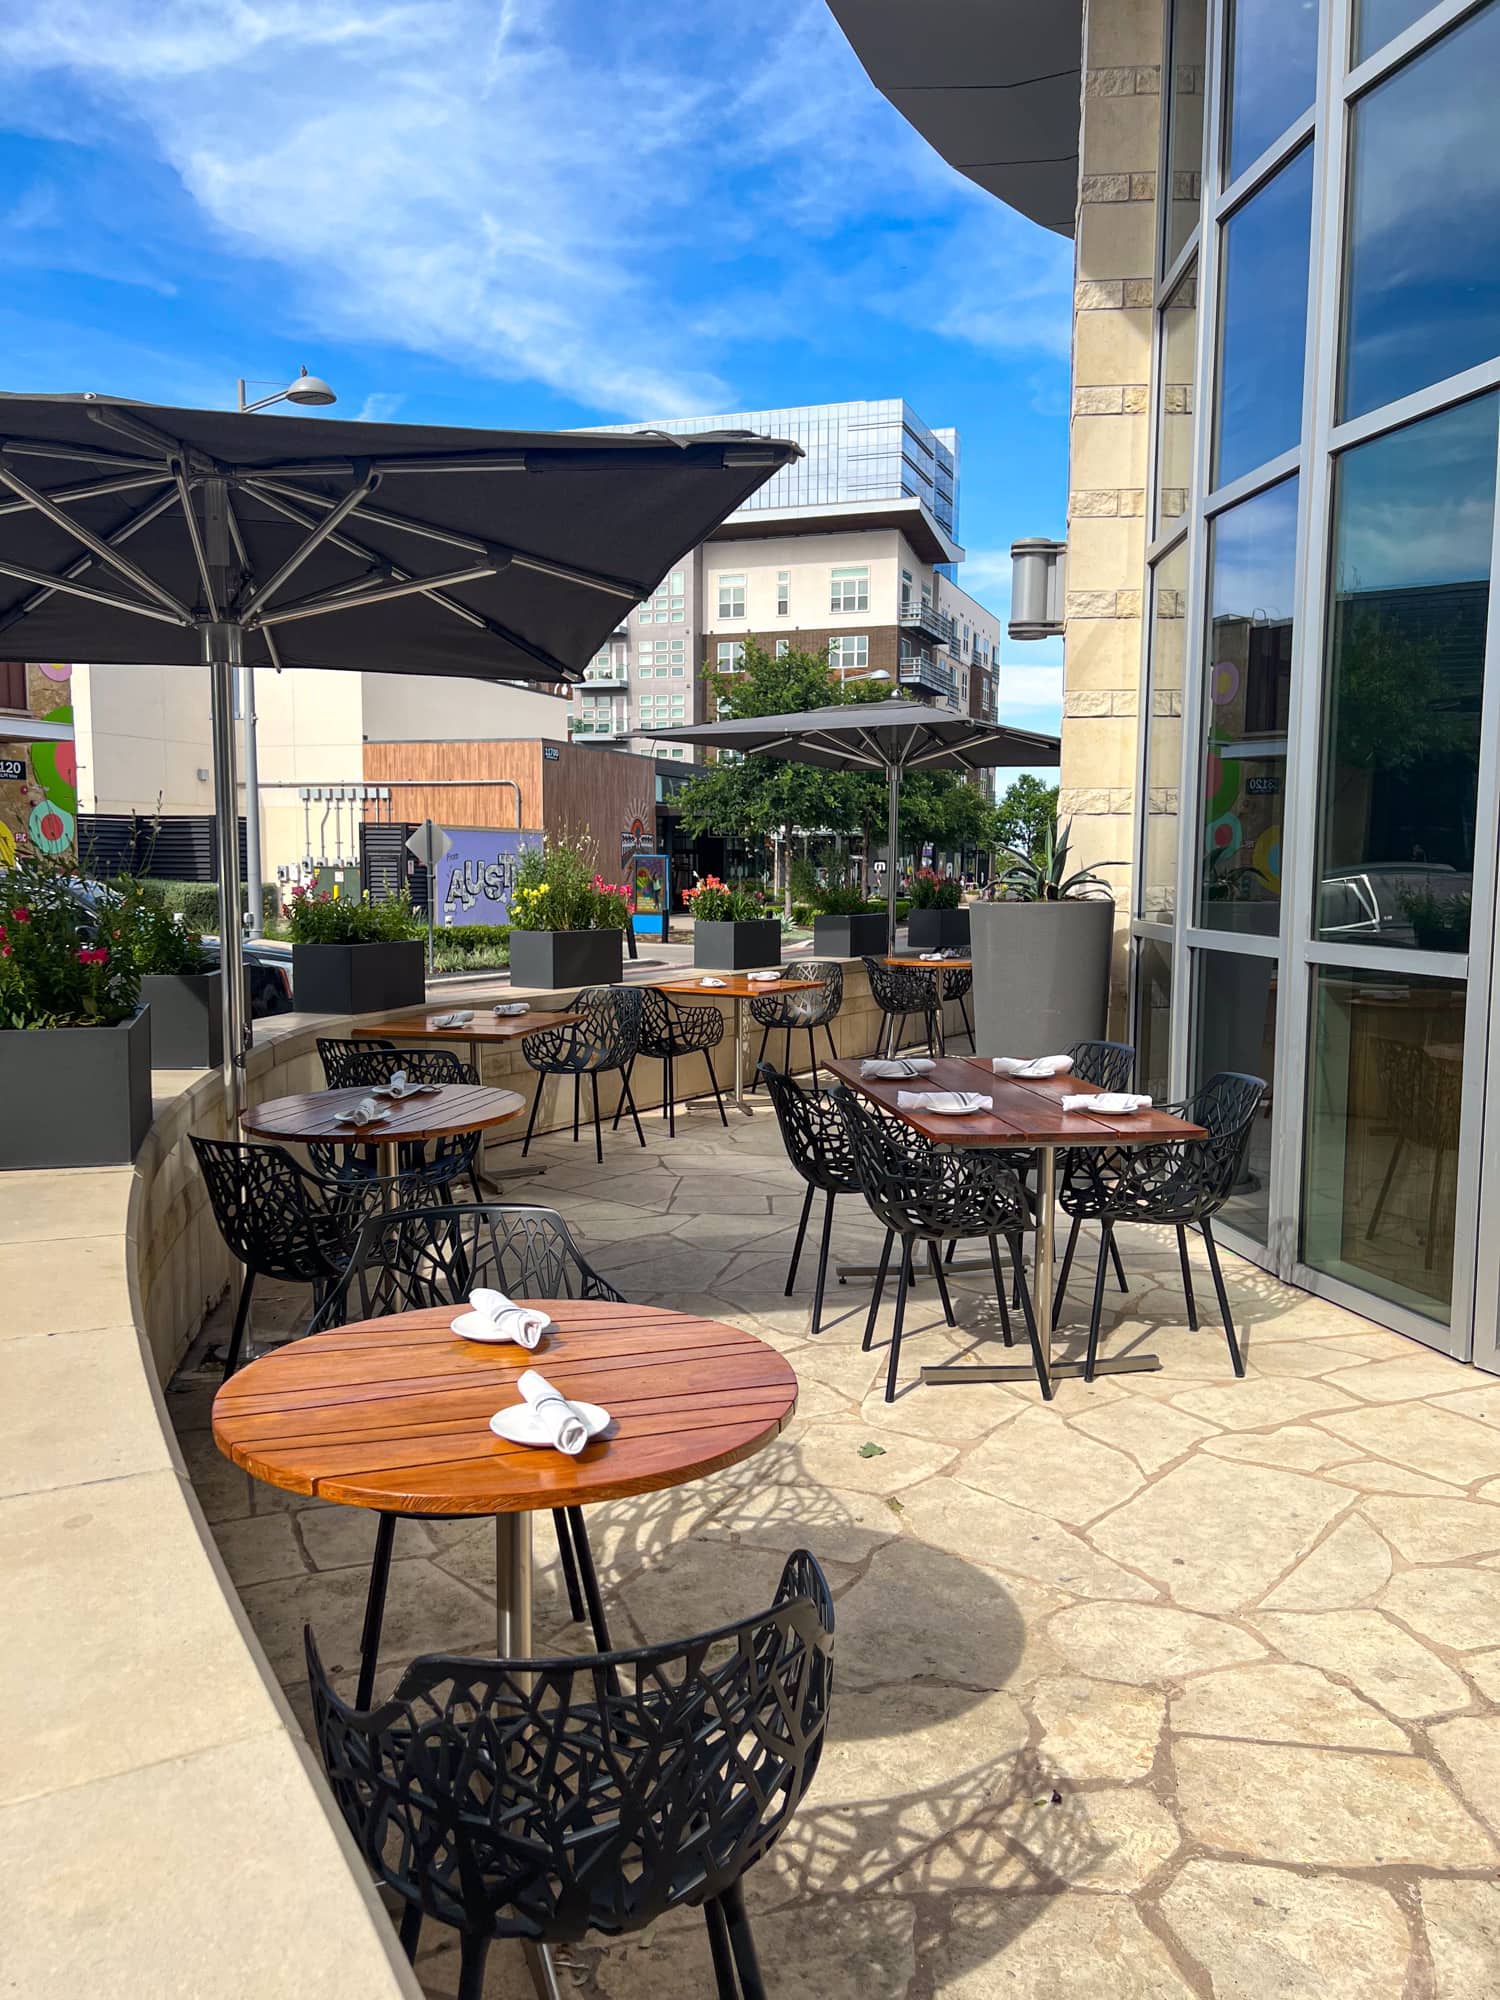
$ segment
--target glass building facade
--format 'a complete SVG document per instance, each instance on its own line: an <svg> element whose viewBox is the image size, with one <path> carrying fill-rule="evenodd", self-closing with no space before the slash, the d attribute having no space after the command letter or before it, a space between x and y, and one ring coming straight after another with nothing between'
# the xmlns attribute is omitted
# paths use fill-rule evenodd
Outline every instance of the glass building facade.
<svg viewBox="0 0 1500 2000"><path fill-rule="evenodd" d="M1237 1247L1279 1274L1450 1352L1500 1366L1500 1048L1492 1042L1500 779L1500 669L1491 599L1500 418L1500 167L1483 133L1500 80L1500 0L1424 7L1409 0L1166 0L1146 522L1148 536L1129 999L1145 1088L1180 1094L1220 1068L1253 1072L1272 1085L1243 1180L1223 1218Z"/></svg>

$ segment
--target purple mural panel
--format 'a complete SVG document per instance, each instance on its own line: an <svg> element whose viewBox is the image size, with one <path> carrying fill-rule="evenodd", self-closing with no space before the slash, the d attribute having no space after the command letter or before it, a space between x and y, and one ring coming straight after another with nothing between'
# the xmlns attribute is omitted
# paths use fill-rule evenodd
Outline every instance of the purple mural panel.
<svg viewBox="0 0 1500 2000"><path fill-rule="evenodd" d="M444 827L452 847L437 866L437 922L440 927L507 924L519 855L542 844L540 832Z"/></svg>

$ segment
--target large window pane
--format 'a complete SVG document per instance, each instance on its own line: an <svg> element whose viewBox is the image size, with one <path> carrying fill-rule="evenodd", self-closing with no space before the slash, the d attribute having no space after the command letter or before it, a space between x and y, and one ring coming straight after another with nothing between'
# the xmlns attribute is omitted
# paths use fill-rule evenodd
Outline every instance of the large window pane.
<svg viewBox="0 0 1500 2000"><path fill-rule="evenodd" d="M1361 414L1488 359L1500 350L1500 150L1494 143L1494 106L1500 75L1500 7L1491 6L1409 63L1362 99L1354 108L1342 405L1345 418Z"/></svg>
<svg viewBox="0 0 1500 2000"><path fill-rule="evenodd" d="M1316 0L1231 0L1229 19L1228 148L1228 181L1235 179L1312 104L1315 90L1318 10Z"/></svg>
<svg viewBox="0 0 1500 2000"><path fill-rule="evenodd" d="M1187 511L1190 492L1193 442L1194 382L1198 287L1196 258L1184 273L1161 312L1160 352L1161 388L1158 405L1158 448L1156 478L1156 534L1162 534Z"/></svg>
<svg viewBox="0 0 1500 2000"><path fill-rule="evenodd" d="M1435 0L1356 0L1356 18L1354 59L1357 64L1381 48L1399 32L1430 9Z"/></svg>
<svg viewBox="0 0 1500 2000"><path fill-rule="evenodd" d="M1301 1255L1309 1265L1444 1322L1450 1317L1464 1009L1463 986L1431 978L1388 983L1372 974L1326 969L1317 974L1313 994Z"/></svg>
<svg viewBox="0 0 1500 2000"><path fill-rule="evenodd" d="M1184 618L1188 553L1184 541L1159 561L1152 573L1152 616L1148 686L1150 691L1147 727L1147 795L1140 913L1147 919L1170 922L1177 905L1179 805L1182 756L1183 679L1187 626Z"/></svg>
<svg viewBox="0 0 1500 2000"><path fill-rule="evenodd" d="M1311 147L1305 148L1235 214L1225 225L1215 485L1225 484L1297 445L1300 437L1312 189Z"/></svg>
<svg viewBox="0 0 1500 2000"><path fill-rule="evenodd" d="M1173 0L1170 33L1170 71L1167 103L1170 186L1166 212L1166 261L1169 266L1188 240L1199 218L1204 137L1204 104L1207 0Z"/></svg>
<svg viewBox="0 0 1500 2000"><path fill-rule="evenodd" d="M1315 920L1322 938L1355 944L1463 951L1467 946L1497 447L1497 402L1490 394L1373 441L1346 454L1337 468L1329 655L1320 796L1320 896Z"/></svg>
<svg viewBox="0 0 1500 2000"><path fill-rule="evenodd" d="M1213 929L1271 935L1278 929L1281 885L1281 848L1292 660L1298 482L1291 478L1218 516L1211 526L1209 585L1210 626L1204 711L1202 870L1199 894L1199 923Z"/></svg>
<svg viewBox="0 0 1500 2000"><path fill-rule="evenodd" d="M1199 1085L1218 1072L1229 1071L1256 1076L1272 1086L1275 1047L1277 967L1273 959L1214 950L1195 952L1195 1041L1193 1083ZM1275 1089L1268 1089L1259 1108L1242 1172L1222 1212L1223 1221L1260 1243L1267 1241L1272 1115Z"/></svg>
<svg viewBox="0 0 1500 2000"><path fill-rule="evenodd" d="M1137 1052L1135 1087L1160 1102L1169 1096L1172 948L1163 941L1142 938L1137 944L1136 990L1134 1038Z"/></svg>

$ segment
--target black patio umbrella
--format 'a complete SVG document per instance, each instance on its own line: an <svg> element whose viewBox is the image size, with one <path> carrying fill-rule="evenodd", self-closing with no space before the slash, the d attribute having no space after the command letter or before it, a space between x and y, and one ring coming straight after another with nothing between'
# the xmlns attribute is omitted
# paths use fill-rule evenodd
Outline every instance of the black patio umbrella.
<svg viewBox="0 0 1500 2000"><path fill-rule="evenodd" d="M633 603L780 466L801 454L795 444L734 431L696 435L498 432L163 408L113 397L0 395L0 645L29 659L209 667L211 676L225 1025L225 1084L235 1097L244 1053L232 675L240 665L466 676L489 681L572 682Z"/></svg>
<svg viewBox="0 0 1500 2000"><path fill-rule="evenodd" d="M653 738L746 754L760 754L833 769L884 772L888 790L887 910L889 945L894 950L896 925L896 887L900 789L904 773L914 770L976 771L998 767L1055 766L1060 760L1059 738L975 720L946 708L896 700L841 704L815 710L762 717L732 719L674 729L642 731Z"/></svg>

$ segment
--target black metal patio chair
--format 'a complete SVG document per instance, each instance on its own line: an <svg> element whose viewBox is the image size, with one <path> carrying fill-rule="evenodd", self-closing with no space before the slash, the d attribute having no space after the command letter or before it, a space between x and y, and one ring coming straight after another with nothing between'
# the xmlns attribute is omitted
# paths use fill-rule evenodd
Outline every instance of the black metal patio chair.
<svg viewBox="0 0 1500 2000"><path fill-rule="evenodd" d="M820 1331L835 1202L839 1196L859 1193L859 1183L844 1118L826 1089L806 1089L764 1061L757 1066L757 1081L765 1081L790 1163L807 1185L787 1275L784 1295L791 1296L815 1197L821 1190L825 1199L810 1332L815 1336Z"/></svg>
<svg viewBox="0 0 1500 2000"><path fill-rule="evenodd" d="M342 1276L326 1297L311 1330L432 1307L463 1308L475 1287L495 1288L512 1297L597 1299L623 1303L623 1295L594 1270L583 1256L560 1213L543 1206L495 1203L396 1210L370 1216L360 1231ZM611 1641L581 1507L551 1510L573 1620L589 1618L599 1648L608 1652ZM379 1647L390 1564L399 1512L379 1513L361 1648L360 1706L369 1701Z"/></svg>
<svg viewBox="0 0 1500 2000"><path fill-rule="evenodd" d="M456 2000L481 2000L489 1945L499 1936L538 1945L634 1934L683 1905L704 1911L719 2000L765 2000L741 1883L784 1832L819 1766L832 1693L833 1603L813 1556L800 1550L787 1561L772 1608L691 1639L589 1658L506 1661L425 1655L412 1663L391 1698L372 1711L343 1703L328 1681L310 1626L305 1638L316 1737L331 1788L366 1863L402 1904L401 1942L413 1959L427 1916L458 1931L462 1960Z"/></svg>
<svg viewBox="0 0 1500 2000"><path fill-rule="evenodd" d="M1239 1073L1219 1072L1183 1103L1162 1107L1206 1128L1208 1137L1139 1147L1071 1149L1060 1154L1059 1202L1072 1221L1055 1294L1054 1320L1061 1306L1082 1220L1097 1220L1101 1232L1084 1375L1092 1381L1096 1369L1107 1256L1117 1228L1125 1222L1174 1226L1190 1331L1198 1327L1186 1238L1187 1227L1195 1224L1203 1235L1235 1376L1244 1376L1244 1362L1235 1332L1211 1223L1229 1196L1242 1169L1256 1113L1267 1086L1262 1079Z"/></svg>
<svg viewBox="0 0 1500 2000"><path fill-rule="evenodd" d="M328 1088L372 1088L387 1084L396 1072L404 1070L412 1083L479 1084L478 1070L451 1050L436 1048L401 1049L394 1041L377 1038L319 1038L317 1046ZM477 1172L484 1134L477 1131L439 1139L429 1151L426 1142L404 1141L398 1150L401 1177L433 1191L439 1200L452 1201L454 1188L465 1181L477 1201L482 1198ZM313 1141L306 1148L316 1171L330 1178L365 1177L377 1171L378 1154L374 1148L341 1141Z"/></svg>
<svg viewBox="0 0 1500 2000"><path fill-rule="evenodd" d="M784 1034L782 1070L792 1074L792 1038L795 1031L807 1032L810 1068L815 1086L819 1069L813 1030L822 1026L831 1059L837 1055L830 1024L841 1010L843 999L843 967L839 962L812 960L780 968L782 979L808 982L806 992L784 992L750 1000L750 1016L763 1030L752 1093L759 1087L760 1069L771 1033L779 1028Z"/></svg>
<svg viewBox="0 0 1500 2000"><path fill-rule="evenodd" d="M894 1401L908 1289L913 1279L913 1250L924 1242L948 1326L957 1325L939 1251L940 1244L978 1238L987 1239L1004 1343L1013 1344L998 1240L1004 1236L1010 1256L1015 1292L1023 1313L1036 1374L1044 1398L1051 1398L1052 1388L1024 1271L1023 1237L1034 1225L1030 1206L1015 1171L985 1149L949 1150L932 1146L901 1121L867 1104L839 1084L829 1094L844 1119L861 1193L886 1232L861 1346L870 1349L895 1240L900 1237L901 1254L885 1400Z"/></svg>
<svg viewBox="0 0 1500 2000"><path fill-rule="evenodd" d="M886 1055L895 1055L902 1045L901 1035L907 1020L914 1017L922 1019L927 1053L937 1055L941 1037L938 967L886 966L878 957L866 956L862 961L869 980L872 997L884 1017L883 1034Z"/></svg>
<svg viewBox="0 0 1500 2000"><path fill-rule="evenodd" d="M968 967L945 971L942 980L942 996L944 1003L957 1003L965 1033L971 1044L971 1053L977 1053L974 1026L966 1002L973 985L973 972Z"/></svg>
<svg viewBox="0 0 1500 2000"><path fill-rule="evenodd" d="M723 1126L729 1125L711 1051L724 1040L725 1024L723 1012L712 1004L688 1004L654 987L644 988L638 1054L663 1062L663 1113L671 1137L675 1137L676 1063L697 1053L703 1056ZM623 1092L612 1122L612 1129L617 1128L625 1102Z"/></svg>
<svg viewBox="0 0 1500 2000"><path fill-rule="evenodd" d="M584 1017L572 1025L539 1030L522 1038L522 1055L538 1077L523 1144L522 1158L529 1152L546 1076L573 1076L573 1141L579 1140L582 1080L589 1077L597 1161L602 1165L603 1153L599 1101L599 1075L618 1072L622 1104L629 1110L642 1148L647 1145L630 1088L630 1068L637 1054L644 1007L644 988L620 986L582 988L567 1009Z"/></svg>
<svg viewBox="0 0 1500 2000"><path fill-rule="evenodd" d="M224 1363L225 1379L235 1371L242 1348L257 1278L310 1286L316 1311L321 1309L341 1277L366 1216L387 1203L403 1183L374 1176L332 1182L306 1170L280 1145L190 1137L220 1234L243 1271L233 1328Z"/></svg>

